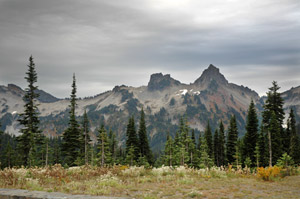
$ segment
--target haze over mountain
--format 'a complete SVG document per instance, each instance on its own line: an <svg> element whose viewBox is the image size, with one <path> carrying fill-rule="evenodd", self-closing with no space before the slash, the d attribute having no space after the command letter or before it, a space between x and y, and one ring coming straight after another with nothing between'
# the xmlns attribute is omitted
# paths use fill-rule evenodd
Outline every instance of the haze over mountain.
<svg viewBox="0 0 300 199"><path fill-rule="evenodd" d="M169 74L165 75L161 73L152 74L148 85L139 87L117 86L112 90L95 96L78 100L76 113L79 121L86 108L90 120L92 133L103 123L117 133L117 137L120 141L121 145L125 140L126 126L130 115L134 115L137 121L139 116L139 112L143 106L145 111L148 133L152 149L160 149L165 141L167 131L174 135L178 127L179 121L182 116L186 117L191 128L195 129L197 134L205 128L208 120L214 130L221 119L227 127L230 116L234 114L237 118L240 135L244 134L244 128L247 112L251 99L255 102L258 112L262 111L263 100L256 92L247 87L241 86L228 82L226 78L221 74L219 69L213 65L209 65L207 69L203 71L202 75L191 84L184 84L179 81L172 78ZM44 91L39 90L40 95L39 104L41 127L45 134L53 136L61 135L66 128L68 123L68 111L69 101L66 99L58 99ZM24 103L22 99L24 91L16 85L10 84L7 86L0 86L0 116L3 130L11 134L17 135L20 127L17 121L18 113L22 113ZM285 101L284 107L287 113L289 108L294 108L298 117L300 114L300 87L295 87L281 94ZM266 82L266 84L271 84L271 82Z"/></svg>

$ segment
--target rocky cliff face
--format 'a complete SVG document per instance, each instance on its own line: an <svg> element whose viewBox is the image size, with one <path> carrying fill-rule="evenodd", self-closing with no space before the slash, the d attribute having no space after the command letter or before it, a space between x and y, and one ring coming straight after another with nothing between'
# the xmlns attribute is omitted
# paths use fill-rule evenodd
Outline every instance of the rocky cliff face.
<svg viewBox="0 0 300 199"><path fill-rule="evenodd" d="M78 100L78 106L76 111L79 121L86 108L91 125L91 129L94 133L96 129L103 122L117 133L117 137L123 144L125 140L126 127L129 115L134 115L138 122L139 112L143 106L146 114L147 129L151 145L153 149L161 149L166 139L166 132L169 131L173 135L176 133L180 117L184 116L188 119L190 127L195 129L197 134L205 128L208 120L213 128L217 126L220 120L224 122L226 127L232 114L236 114L240 135L244 133L244 128L248 106L253 98L259 111L262 109L263 101L256 92L246 87L230 83L225 78L217 67L210 65L194 83L187 85L181 83L170 76L159 73L151 75L148 85L139 87L116 86L113 90L97 95L96 97ZM54 136L61 134L66 128L68 124L68 100L60 100L45 92L40 91L39 108L40 112L41 126L45 133ZM0 120L5 131L17 135L20 127L17 122L18 114L23 111L23 103L22 98L24 91L20 88L14 85L0 86ZM299 99L300 93L300 86L282 94L286 102L285 106L286 110L294 105L299 115L300 107Z"/></svg>

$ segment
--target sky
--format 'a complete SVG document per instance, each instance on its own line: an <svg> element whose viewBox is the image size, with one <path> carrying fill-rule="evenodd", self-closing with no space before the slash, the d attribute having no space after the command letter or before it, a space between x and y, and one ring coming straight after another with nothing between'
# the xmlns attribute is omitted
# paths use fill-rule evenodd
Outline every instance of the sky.
<svg viewBox="0 0 300 199"><path fill-rule="evenodd" d="M79 97L93 96L108 90L112 90L114 86L119 85L138 86L147 85L151 74L160 72L167 74L183 83L193 83L210 64L216 65L229 82L250 87L262 96L267 92L273 80L277 80L282 92L289 89L300 85L300 0L152 0L7 0L0 0L0 85L15 84L23 88L28 85L24 78L27 68L29 56L33 55L38 75L38 84L39 88L59 98L69 97L71 92L72 74L76 74L78 93Z"/></svg>

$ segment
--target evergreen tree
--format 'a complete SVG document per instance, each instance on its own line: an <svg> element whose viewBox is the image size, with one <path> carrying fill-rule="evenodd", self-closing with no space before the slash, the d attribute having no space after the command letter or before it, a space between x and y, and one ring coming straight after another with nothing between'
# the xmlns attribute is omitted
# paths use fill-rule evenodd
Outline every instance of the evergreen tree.
<svg viewBox="0 0 300 199"><path fill-rule="evenodd" d="M267 147L265 140L267 140L265 135L264 137L264 134L263 125L261 125L261 129L259 134L258 137L257 143L259 150L259 164L260 166L264 166L268 165L266 163L266 150L267 152L266 145Z"/></svg>
<svg viewBox="0 0 300 199"><path fill-rule="evenodd" d="M269 163L271 167L273 162L275 162L276 164L277 160L282 156L283 149L282 151L282 143L280 133L280 124L279 124L274 111L271 115L270 124L268 129L269 143L269 158L270 156Z"/></svg>
<svg viewBox="0 0 300 199"><path fill-rule="evenodd" d="M256 166L257 168L260 167L260 159L261 153L260 155L259 141L257 141L255 148L254 154L256 154L254 156L256 160ZM258 138L259 140L259 137Z"/></svg>
<svg viewBox="0 0 300 199"><path fill-rule="evenodd" d="M62 162L61 159L61 142L62 142L61 138L57 137L58 138L54 138L53 141L53 164L58 164Z"/></svg>
<svg viewBox="0 0 300 199"><path fill-rule="evenodd" d="M79 125L76 119L75 113L76 103L77 98L76 97L76 91L77 91L76 87L76 83L75 74L73 76L72 90L71 95L70 106L69 104L70 110L69 112L70 116L68 126L63 135L62 151L64 156L64 161L68 166L72 166L75 165L75 161L77 158L79 154L80 146L80 132Z"/></svg>
<svg viewBox="0 0 300 199"><path fill-rule="evenodd" d="M249 106L247 119L246 124L246 133L244 137L243 158L249 157L252 163L254 163L256 162L255 153L254 153L258 137L258 121L254 103L252 99L251 102Z"/></svg>
<svg viewBox="0 0 300 199"><path fill-rule="evenodd" d="M112 158L112 163L116 163L117 153L117 142L115 133L110 129L109 134L109 142L110 150Z"/></svg>
<svg viewBox="0 0 300 199"><path fill-rule="evenodd" d="M5 156L4 160L6 161L2 163L5 165L3 166L8 167L12 167L13 165L13 155L14 155L12 147L10 142L7 142L7 145L4 152Z"/></svg>
<svg viewBox="0 0 300 199"><path fill-rule="evenodd" d="M135 161L136 157L135 152L136 151L134 146L132 145L130 145L127 149L126 147L127 152L126 157L126 163L130 165L131 166L135 165L136 163L136 159Z"/></svg>
<svg viewBox="0 0 300 199"><path fill-rule="evenodd" d="M263 118L263 122L264 128L267 132L268 138L268 146L269 152L268 150L269 158L269 165L272 166L272 161L276 162L279 157L281 157L282 153L283 153L282 140L286 140L287 139L282 126L283 125L284 115L283 104L284 102L282 98L280 93L278 91L280 88L277 83L276 81L272 81L272 86L267 94L267 99L264 106L264 110L262 114ZM272 146L273 142L276 146L277 147ZM272 156L275 155L275 157ZM274 125L276 126L271 126Z"/></svg>
<svg viewBox="0 0 300 199"><path fill-rule="evenodd" d="M294 112L291 108L288 120L288 122L290 125L289 129L290 133L290 150L289 148L290 153L289 153L291 157L292 157L295 162L296 163L300 163L300 150L299 141L299 137L296 131L296 122Z"/></svg>
<svg viewBox="0 0 300 199"><path fill-rule="evenodd" d="M149 144L147 136L147 133L145 121L145 116L144 112L142 107L139 127L138 133L139 143L139 151L141 156L146 158L147 162L152 165L154 163L153 158L153 157Z"/></svg>
<svg viewBox="0 0 300 199"><path fill-rule="evenodd" d="M219 158L220 154L220 150L219 147L220 149L219 135L218 131L216 128L214 135L214 140L213 145L214 153L213 151L214 157L214 159L215 165L220 166Z"/></svg>
<svg viewBox="0 0 300 199"><path fill-rule="evenodd" d="M173 166L174 152L174 142L171 136L170 137L170 133L168 131L167 140L165 144L164 155L164 164L169 166Z"/></svg>
<svg viewBox="0 0 300 199"><path fill-rule="evenodd" d="M22 164L32 166L34 165L33 162L37 162L41 157L38 157L37 147L42 144L42 136L40 128L39 130L39 126L40 120L39 122L38 114L39 114L36 101L39 96L37 92L38 87L34 85L37 81L37 74L35 68L35 64L31 55L29 60L27 76L25 78L28 83L28 88L25 89L25 94L23 98L25 103L24 108L24 113L20 114L20 119L17 121L22 125L21 134L18 138L18 145L19 151L22 157Z"/></svg>
<svg viewBox="0 0 300 199"><path fill-rule="evenodd" d="M201 131L198 138L198 143L197 148L200 152L202 141L202 137L201 139L202 135L201 137Z"/></svg>
<svg viewBox="0 0 300 199"><path fill-rule="evenodd" d="M128 156L129 150L134 150L134 159L136 162L139 156L139 143L137 135L135 125L134 118L133 116L129 118L129 122L128 122L126 134L127 138L126 143L126 153ZM133 154L130 154L130 158L131 156ZM134 161L130 161L131 163Z"/></svg>
<svg viewBox="0 0 300 199"><path fill-rule="evenodd" d="M183 165L188 163L189 159L189 144L191 143L191 139L188 134L189 132L189 126L188 128L186 117L185 119L181 118L180 122L179 133L179 140L177 152L177 160L179 160L179 164L183 166Z"/></svg>
<svg viewBox="0 0 300 199"><path fill-rule="evenodd" d="M103 167L108 164L111 164L111 154L109 142L106 130L104 127L104 125L101 125L100 129L97 131L99 132L98 139L98 147L99 151L98 156L100 159L100 163L101 167Z"/></svg>
<svg viewBox="0 0 300 199"><path fill-rule="evenodd" d="M210 157L213 157L213 145L212 134L209 122L208 120L207 125L207 126L204 133L204 137L205 137L208 148L208 153Z"/></svg>
<svg viewBox="0 0 300 199"><path fill-rule="evenodd" d="M90 127L88 117L86 111L85 109L83 116L80 140L80 153L82 158L84 158L84 161L87 166L89 160L88 159L88 153L90 149L90 143L91 141L89 133L90 131Z"/></svg>
<svg viewBox="0 0 300 199"><path fill-rule="evenodd" d="M193 128L191 138L188 140L190 140L189 149L189 153L190 157L189 160L190 158L189 166L194 167L198 167L199 163L199 161L197 147L195 135L195 132Z"/></svg>
<svg viewBox="0 0 300 199"><path fill-rule="evenodd" d="M230 124L228 130L227 142L226 151L227 160L229 164L231 164L235 163L236 159L235 158L236 153L237 153L236 149L238 137L238 132L237 127L236 120L235 116L232 116L230 120Z"/></svg>
<svg viewBox="0 0 300 199"><path fill-rule="evenodd" d="M206 140L203 136L201 139L202 139L201 142L202 142L200 150L201 155L200 158L200 168L211 168L209 167L213 166L213 162L209 155L209 150L207 145Z"/></svg>
<svg viewBox="0 0 300 199"><path fill-rule="evenodd" d="M218 137L219 145L219 166L225 165L225 135L223 122L221 120L219 127L219 139Z"/></svg>

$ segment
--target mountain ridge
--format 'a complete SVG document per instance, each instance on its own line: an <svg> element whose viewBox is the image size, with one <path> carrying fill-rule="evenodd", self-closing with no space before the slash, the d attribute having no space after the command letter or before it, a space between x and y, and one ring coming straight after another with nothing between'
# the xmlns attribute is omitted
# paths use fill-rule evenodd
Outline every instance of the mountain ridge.
<svg viewBox="0 0 300 199"><path fill-rule="evenodd" d="M94 97L79 99L77 102L76 114L79 120L86 108L91 125L91 131L95 133L100 124L104 123L117 133L117 137L124 145L126 128L129 116L133 115L138 119L139 112L143 107L146 114L147 129L151 147L155 149L161 149L166 138L166 131L169 131L174 136L178 128L179 121L182 116L187 117L190 127L196 130L196 135L205 128L208 120L213 128L217 126L221 119L227 127L230 115L235 114L238 122L239 131L241 135L245 132L244 128L247 112L251 99L255 101L258 112L261 112L263 105L263 99L254 91L247 87L229 82L220 71L220 69L211 64L206 70L204 70L200 77L190 84L184 84L173 78L168 74L156 73L151 75L147 86L133 87L123 85L119 86L115 86L112 90L96 95ZM68 115L69 101L66 99L58 99L44 91L40 93L45 97L39 100L39 107L41 123L41 129L43 129L45 134L56 136L61 134L66 128L68 124ZM2 129L9 133L17 135L20 128L17 121L18 113L22 112L24 103L22 97L23 90L15 85L11 84L6 87L0 85L0 121L3 125ZM294 98L300 96L300 91L297 86L294 90L289 90L283 93L287 102L285 109L296 106L298 115L300 111L300 104L297 104Z"/></svg>

